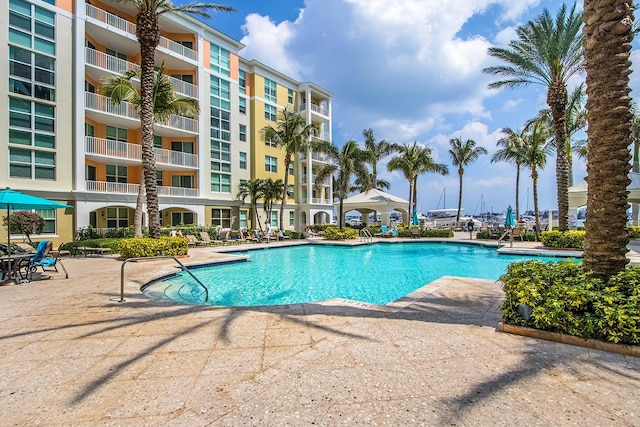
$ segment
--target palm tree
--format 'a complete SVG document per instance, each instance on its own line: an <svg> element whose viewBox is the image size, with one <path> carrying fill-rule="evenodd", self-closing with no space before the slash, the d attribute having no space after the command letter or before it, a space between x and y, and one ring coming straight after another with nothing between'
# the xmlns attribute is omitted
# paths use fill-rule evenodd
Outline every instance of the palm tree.
<svg viewBox="0 0 640 427"><path fill-rule="evenodd" d="M535 20L517 28L518 39L510 42L508 48L491 47L488 54L503 61L508 65L488 67L482 72L506 78L489 84L489 88L517 88L533 84L540 84L547 87L547 101L553 118L555 141L567 141L566 105L568 100L567 83L569 78L584 68L581 28L582 24L582 13L576 11L575 3L569 12L563 3L554 20L547 9ZM559 229L565 232L568 228L568 164L565 150L556 150L556 166L557 194L559 217Z"/></svg>
<svg viewBox="0 0 640 427"><path fill-rule="evenodd" d="M640 115L638 115L636 106L632 103L632 109L633 117L631 123L631 136L633 143L633 154L632 171L636 173L640 172ZM631 203L632 213L632 225L638 225L639 209L638 203ZM586 149L585 151L585 158L586 156Z"/></svg>
<svg viewBox="0 0 640 427"><path fill-rule="evenodd" d="M164 73L165 67L164 61L153 79L153 114L154 122L162 122L174 114L189 117L195 117L199 112L199 105L198 100L191 98L178 98L168 76ZM110 75L103 80L101 90L104 95L110 98L113 104L118 104L122 102L127 102L133 105L141 117L141 94L138 90L133 79L141 79L140 70L131 70L122 75ZM142 237L142 206L145 193L144 172L140 182L134 219L134 237Z"/></svg>
<svg viewBox="0 0 640 427"><path fill-rule="evenodd" d="M584 0L585 26L584 30L587 79L588 141L587 168L587 201L585 245L583 267L585 271L590 271L597 277L606 279L624 269L628 261L626 255L629 239L625 228L627 220L627 187L629 183L631 131L632 114L629 93L630 56L634 7L629 1L617 0L612 1Z"/></svg>
<svg viewBox="0 0 640 427"><path fill-rule="evenodd" d="M370 188L363 188L362 191L366 191L370 189L389 189L390 185L388 181L382 180L378 178L377 166L381 159L389 155L393 152L393 145L386 141L387 140L376 141L373 130L370 128L363 131L365 152L368 158L367 162L371 167Z"/></svg>
<svg viewBox="0 0 640 427"><path fill-rule="evenodd" d="M250 197L250 210L252 214L252 222L255 228L262 231L262 227L258 218L257 201L263 197L264 185L263 179L251 179L239 185L236 197L244 203L246 197Z"/></svg>
<svg viewBox="0 0 640 427"><path fill-rule="evenodd" d="M314 184L316 188L321 188L324 182L331 176L338 174L334 178L335 186L334 194L339 200L339 226L341 230L344 226L344 212L343 201L353 189L351 182L353 175L362 182L367 183L369 179L369 172L366 166L367 158L367 154L359 148L357 141L352 140L348 140L339 151L334 145L326 143L323 145L321 151L327 154L331 162L321 167L317 172Z"/></svg>
<svg viewBox="0 0 640 427"><path fill-rule="evenodd" d="M182 13L209 18L207 10L212 9L220 11L234 11L230 7L212 4L199 3L176 6L169 0L115 0L135 7L137 12L136 19L136 35L140 48L140 116L142 140L142 158L147 204L149 227L149 236L153 238L160 238L159 206L157 191L155 159L153 141L154 108L153 87L155 68L155 51L161 37L160 33L159 20L161 16L167 13Z"/></svg>
<svg viewBox="0 0 640 427"><path fill-rule="evenodd" d="M545 121L541 120L531 120L525 128L525 132L523 140L522 155L523 164L530 168L532 181L533 195L535 218L535 231L538 240L541 232L539 213L537 184L538 176L538 170L542 169L546 166L547 158L552 148L548 142L550 131ZM550 223L552 218L548 218Z"/></svg>
<svg viewBox="0 0 640 427"><path fill-rule="evenodd" d="M496 143L497 147L503 147L499 149L491 156L491 164L500 161L511 162L516 165L516 169L515 210L516 218L520 218L519 201L519 189L520 173L523 160L524 131L520 130L517 131L510 128L504 128L500 131L506 136L499 139Z"/></svg>
<svg viewBox="0 0 640 427"><path fill-rule="evenodd" d="M280 209L280 222L279 226L280 230L284 230L284 210L287 200L289 176L289 166L293 160L294 155L306 153L313 149L316 145L311 137L316 135L318 131L317 127L312 124L306 124L306 119L302 116L285 108L286 109L280 111L276 127L268 126L264 127L261 132L265 141L271 141L275 143L277 147L285 150L284 167L284 185L281 196L282 202Z"/></svg>
<svg viewBox="0 0 640 427"><path fill-rule="evenodd" d="M283 196L286 197L289 195L285 192L286 188L282 179L277 179L275 180L268 178L263 181L262 188L263 207L266 217L266 221L271 222L273 207L274 204L282 200Z"/></svg>
<svg viewBox="0 0 640 427"><path fill-rule="evenodd" d="M398 170L402 171L409 184L409 202L407 224L408 225L412 214L417 208L417 179L420 174L431 172L439 173L445 175L449 173L447 165L435 163L432 157L432 148L419 146L415 141L410 145L406 144L402 145L394 145L394 149L399 155L391 159L387 165L388 171Z"/></svg>
<svg viewBox="0 0 640 427"><path fill-rule="evenodd" d="M448 152L452 160L453 165L458 167L459 181L459 194L458 207L456 219L456 225L459 221L461 209L463 181L464 168L476 160L482 155L488 154L487 150L483 147L477 146L475 141L471 139L464 141L459 137L450 139L451 150L450 148Z"/></svg>

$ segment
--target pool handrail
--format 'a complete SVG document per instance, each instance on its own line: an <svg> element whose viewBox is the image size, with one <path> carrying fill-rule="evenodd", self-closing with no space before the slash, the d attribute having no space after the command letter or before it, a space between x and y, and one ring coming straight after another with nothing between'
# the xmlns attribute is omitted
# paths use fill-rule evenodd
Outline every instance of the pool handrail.
<svg viewBox="0 0 640 427"><path fill-rule="evenodd" d="M174 256L170 255L160 255L156 256L144 257L129 258L123 261L121 268L120 293L120 298L119 302L124 302L124 267L128 262L133 261L144 260L170 258L174 260L180 266L182 270L186 272L205 290L205 302L208 302L209 295L208 290L204 284L183 264Z"/></svg>

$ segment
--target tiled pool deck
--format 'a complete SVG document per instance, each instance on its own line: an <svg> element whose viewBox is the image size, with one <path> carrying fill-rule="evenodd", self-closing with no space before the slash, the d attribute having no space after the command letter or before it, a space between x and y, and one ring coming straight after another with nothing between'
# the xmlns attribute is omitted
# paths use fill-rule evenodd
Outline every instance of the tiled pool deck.
<svg viewBox="0 0 640 427"><path fill-rule="evenodd" d="M639 426L640 418L640 359L631 357L496 332L502 295L498 282L444 277L402 301L385 308L336 300L314 304L244 309L182 306L148 300L137 290L143 282L169 268L171 261L155 261L126 265L125 302L119 302L120 262L109 256L63 260L71 279L53 273L50 280L0 287L0 426L48 425L104 426L333 425L558 425ZM190 252L189 262L228 258L203 247ZM632 251L629 258L640 262L638 251ZM517 242L514 247L522 248L536 245Z"/></svg>

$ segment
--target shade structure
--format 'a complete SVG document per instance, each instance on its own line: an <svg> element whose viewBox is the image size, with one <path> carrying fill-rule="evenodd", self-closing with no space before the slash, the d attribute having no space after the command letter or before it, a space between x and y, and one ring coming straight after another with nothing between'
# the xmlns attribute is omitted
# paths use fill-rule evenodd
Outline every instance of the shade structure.
<svg viewBox="0 0 640 427"><path fill-rule="evenodd" d="M12 189L6 189L4 190L0 190L0 209L6 209L8 218L11 210L49 209L72 208L71 206L54 201L39 197L11 190ZM8 265L11 265L11 244L9 224L7 224L7 234L8 256Z"/></svg>
<svg viewBox="0 0 640 427"><path fill-rule="evenodd" d="M576 209L582 206L585 206L587 202L587 196L588 188L587 183L584 181L568 188L569 202L569 209ZM628 195L628 203L640 203L640 173L630 172L628 175L631 182L627 187Z"/></svg>
<svg viewBox="0 0 640 427"><path fill-rule="evenodd" d="M513 211L512 207L509 204L507 211L505 219L505 227L514 227L515 223Z"/></svg>

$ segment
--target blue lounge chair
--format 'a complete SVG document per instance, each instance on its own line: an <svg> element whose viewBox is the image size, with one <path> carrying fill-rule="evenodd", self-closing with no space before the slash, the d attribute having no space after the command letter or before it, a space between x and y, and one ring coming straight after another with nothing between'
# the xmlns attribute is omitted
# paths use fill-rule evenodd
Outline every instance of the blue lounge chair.
<svg viewBox="0 0 640 427"><path fill-rule="evenodd" d="M58 273L57 264L59 263L63 269L67 279L68 277L68 272L58 257L49 256L49 253L52 247L52 242L46 240L39 242L35 255L26 262L21 268L25 269L24 275L21 275L24 280L31 281L33 276L33 273L36 272L38 267L41 267L43 271L52 271L46 268L52 268Z"/></svg>

